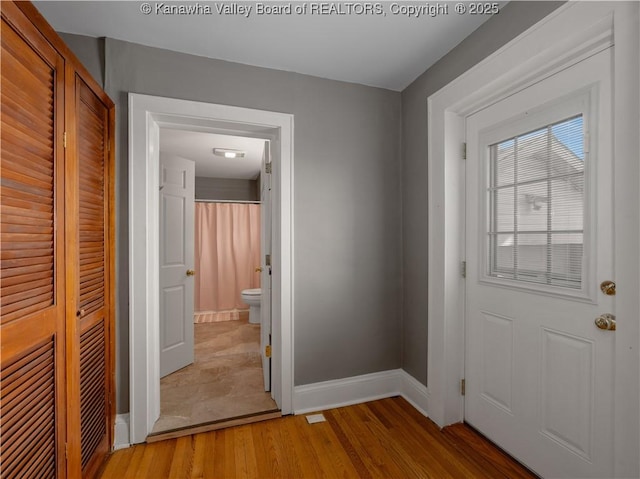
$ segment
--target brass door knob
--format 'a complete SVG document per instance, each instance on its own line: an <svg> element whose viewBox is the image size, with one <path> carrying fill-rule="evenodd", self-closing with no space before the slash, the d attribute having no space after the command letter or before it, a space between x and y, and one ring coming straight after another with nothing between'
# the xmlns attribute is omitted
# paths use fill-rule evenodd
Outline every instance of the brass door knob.
<svg viewBox="0 0 640 479"><path fill-rule="evenodd" d="M187 269L186 275L189 276L193 276L195 275L195 271L190 269L188 271Z"/></svg>
<svg viewBox="0 0 640 479"><path fill-rule="evenodd" d="M609 313L605 313L598 317L595 321L596 326L600 329L612 331L616 331L616 322L615 315Z"/></svg>
<svg viewBox="0 0 640 479"><path fill-rule="evenodd" d="M263 270L263 268L261 267L257 267L255 270L255 272L262 272Z"/></svg>

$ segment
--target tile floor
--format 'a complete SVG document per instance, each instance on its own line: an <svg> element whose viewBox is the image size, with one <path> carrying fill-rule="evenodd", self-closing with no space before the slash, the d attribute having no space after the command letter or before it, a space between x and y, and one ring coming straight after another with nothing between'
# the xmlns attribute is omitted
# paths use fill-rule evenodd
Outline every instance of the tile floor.
<svg viewBox="0 0 640 479"><path fill-rule="evenodd" d="M152 434L232 418L239 416L275 410L277 406L268 393L264 391L263 377L259 343L260 326L248 323L248 314L241 314L240 320L234 321L195 324L195 363L161 379L161 414L153 429Z"/></svg>

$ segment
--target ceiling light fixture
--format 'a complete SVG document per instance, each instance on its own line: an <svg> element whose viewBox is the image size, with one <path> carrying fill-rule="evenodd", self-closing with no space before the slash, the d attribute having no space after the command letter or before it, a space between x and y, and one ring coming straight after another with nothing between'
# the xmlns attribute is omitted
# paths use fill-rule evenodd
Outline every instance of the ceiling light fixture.
<svg viewBox="0 0 640 479"><path fill-rule="evenodd" d="M231 159L236 158L243 158L245 155L245 151L231 149L219 148L213 148L213 155Z"/></svg>

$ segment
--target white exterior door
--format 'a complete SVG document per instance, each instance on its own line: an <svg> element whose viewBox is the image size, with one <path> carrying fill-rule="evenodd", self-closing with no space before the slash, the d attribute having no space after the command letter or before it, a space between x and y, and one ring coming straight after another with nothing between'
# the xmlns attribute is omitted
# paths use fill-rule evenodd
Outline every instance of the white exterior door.
<svg viewBox="0 0 640 479"><path fill-rule="evenodd" d="M262 269L261 276L261 352L265 391L271 391L271 356L270 352L271 344L271 312L272 274L271 257L272 249L271 232L272 199L271 194L271 155L272 141L265 141L263 161L261 172L261 265ZM269 257L269 264L266 264L266 257Z"/></svg>
<svg viewBox="0 0 640 479"><path fill-rule="evenodd" d="M542 477L611 477L613 473L613 395L615 331L597 328L594 320L605 313L615 315L615 296L600 291L601 282L613 279L613 217L611 48L590 57L468 117L467 121L466 256L467 266L466 299L465 420Z"/></svg>
<svg viewBox="0 0 640 479"><path fill-rule="evenodd" d="M195 166L193 161L174 157L168 157L161 154L160 159L160 279L160 378L170 374L194 362L194 280L193 275L198 273L194 271L194 210Z"/></svg>

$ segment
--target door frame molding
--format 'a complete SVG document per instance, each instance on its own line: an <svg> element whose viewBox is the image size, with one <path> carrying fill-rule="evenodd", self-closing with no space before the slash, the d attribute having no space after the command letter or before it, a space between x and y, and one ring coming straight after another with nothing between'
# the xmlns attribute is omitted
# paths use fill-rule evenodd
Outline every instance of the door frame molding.
<svg viewBox="0 0 640 479"><path fill-rule="evenodd" d="M465 118L470 115L596 52L614 44L613 86L614 98L612 107L615 130L613 140L615 182L614 205L630 205L616 210L614 219L616 226L614 261L618 291L616 302L618 325L616 334L614 410L614 467L616 477L638 477L640 464L637 454L640 444L640 411L637 406L640 401L640 328L637 313L640 309L640 294L632 288L640 282L640 198L637 187L640 177L637 155L640 146L637 132L640 128L638 87L640 70L637 48L639 43L638 4L633 2L568 2L474 67L428 98L428 201L429 223L428 256L428 367L429 415L440 427L464 420L464 405L459 386L464 374L464 314L465 284L460 271L465 252L464 235L465 208L464 165L461 146L465 140Z"/></svg>
<svg viewBox="0 0 640 479"><path fill-rule="evenodd" d="M275 140L280 144L279 154L271 158L274 163L272 178L275 194L273 198L272 227L273 280L272 285L273 336L272 389L275 399L283 414L290 414L293 410L293 163L293 115L224 105L129 93L129 285L130 425L130 443L140 443L145 441L160 413L159 336L159 268L157 262L159 247L159 216L158 193L159 165L159 127L187 128L195 130Z"/></svg>

